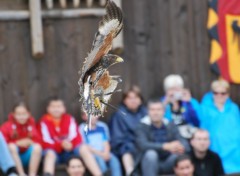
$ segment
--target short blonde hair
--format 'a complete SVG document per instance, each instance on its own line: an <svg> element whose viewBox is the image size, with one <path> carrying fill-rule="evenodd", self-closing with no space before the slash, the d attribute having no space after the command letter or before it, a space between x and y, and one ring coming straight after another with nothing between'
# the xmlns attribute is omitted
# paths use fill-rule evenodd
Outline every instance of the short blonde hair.
<svg viewBox="0 0 240 176"><path fill-rule="evenodd" d="M171 88L175 87L179 87L183 88L184 87L184 83L183 79L180 75L174 74L170 74L172 75L167 75L169 76L165 77L164 82L164 90L166 91Z"/></svg>
<svg viewBox="0 0 240 176"><path fill-rule="evenodd" d="M214 80L211 84L211 88L213 92L217 87L222 87L226 89L228 93L230 88L230 87L229 83L225 80L221 79L222 80Z"/></svg>

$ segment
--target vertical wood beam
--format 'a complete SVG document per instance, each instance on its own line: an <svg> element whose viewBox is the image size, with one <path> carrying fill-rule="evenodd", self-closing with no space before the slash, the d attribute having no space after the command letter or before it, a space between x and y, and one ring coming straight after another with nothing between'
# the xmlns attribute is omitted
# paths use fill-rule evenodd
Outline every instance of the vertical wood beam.
<svg viewBox="0 0 240 176"><path fill-rule="evenodd" d="M40 0L29 0L30 18L31 33L32 49L32 53L33 57L38 58L44 57L43 56L44 51L43 42L43 29L42 25L41 8L41 4Z"/></svg>
<svg viewBox="0 0 240 176"><path fill-rule="evenodd" d="M46 0L46 5L48 9L52 9L53 7L53 0Z"/></svg>
<svg viewBox="0 0 240 176"><path fill-rule="evenodd" d="M87 0L86 4L87 2L87 7L92 7L93 3L93 0Z"/></svg>
<svg viewBox="0 0 240 176"><path fill-rule="evenodd" d="M74 8L78 8L80 5L80 0L73 0L73 6Z"/></svg>
<svg viewBox="0 0 240 176"><path fill-rule="evenodd" d="M67 3L66 0L59 0L60 4L60 5L62 8L66 8L67 7Z"/></svg>
<svg viewBox="0 0 240 176"><path fill-rule="evenodd" d="M100 2L100 6L105 6L106 4L106 0L100 0L99 4Z"/></svg>

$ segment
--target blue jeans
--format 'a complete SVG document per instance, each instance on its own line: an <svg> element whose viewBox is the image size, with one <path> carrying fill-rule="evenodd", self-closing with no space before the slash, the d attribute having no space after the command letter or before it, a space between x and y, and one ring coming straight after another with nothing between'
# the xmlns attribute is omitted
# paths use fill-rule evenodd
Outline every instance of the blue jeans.
<svg viewBox="0 0 240 176"><path fill-rule="evenodd" d="M0 166L3 171L3 172L7 172L8 169L12 167L15 167L15 164L10 153L8 149L8 147L6 143L4 138L0 132L0 157L1 155L0 160Z"/></svg>
<svg viewBox="0 0 240 176"><path fill-rule="evenodd" d="M96 160L100 168L103 173L107 171L109 168L111 171L111 175L114 176L122 176L121 166L119 161L117 157L111 153L110 160L106 162L104 159L99 156L95 155Z"/></svg>
<svg viewBox="0 0 240 176"><path fill-rule="evenodd" d="M45 156L48 151L53 151L51 152L55 153L57 159L56 160L56 164L65 164L71 156L79 156L79 152L81 145L80 145L76 147L71 151L70 152L64 151L61 153L57 153L53 150L51 149L47 149L43 151L43 156Z"/></svg>
<svg viewBox="0 0 240 176"><path fill-rule="evenodd" d="M157 151L150 149L145 152L143 157L141 161L141 164L142 176L156 176L160 174L172 174L173 172L174 163L177 157L177 155L175 154L170 154L165 160L161 160L159 159L159 155Z"/></svg>

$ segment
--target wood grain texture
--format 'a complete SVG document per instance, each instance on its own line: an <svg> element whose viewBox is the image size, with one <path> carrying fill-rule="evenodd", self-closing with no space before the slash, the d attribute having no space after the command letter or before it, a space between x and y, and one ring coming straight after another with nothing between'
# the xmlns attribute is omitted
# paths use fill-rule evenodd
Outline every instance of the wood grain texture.
<svg viewBox="0 0 240 176"><path fill-rule="evenodd" d="M153 96L158 97L162 96L164 92L162 83L165 76L172 73L181 74L185 81L186 87L190 88L194 97L200 99L205 92L209 90L211 81L217 77L210 71L209 64L209 40L206 28L207 16L207 0L130 0L123 0L124 22L124 40L125 46L123 56L125 63L115 65L110 69L111 75L122 75L124 83L119 86L124 90L128 88L133 84L138 84L141 88L145 99ZM44 112L45 107L44 105L45 101L49 96L58 95L66 101L66 105L69 111L80 120L80 107L77 82L79 77L78 71L91 46L100 18L91 16L93 17L44 19L43 26L45 53L43 59L39 60L33 59L31 55L31 45L29 21L0 21L0 124L5 120L15 101L20 100L26 101L29 105L34 116L38 119ZM0 9L25 9L26 1L19 1L15 4L5 0L0 0ZM240 103L240 85L232 85L231 91L231 95L234 101ZM112 103L116 105L121 101L121 93L113 95ZM106 118L112 111L109 108Z"/></svg>

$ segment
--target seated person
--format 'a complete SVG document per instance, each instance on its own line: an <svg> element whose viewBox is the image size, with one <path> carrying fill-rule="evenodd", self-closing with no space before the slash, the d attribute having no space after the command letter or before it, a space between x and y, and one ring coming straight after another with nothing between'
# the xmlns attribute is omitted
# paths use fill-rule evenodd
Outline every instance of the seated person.
<svg viewBox="0 0 240 176"><path fill-rule="evenodd" d="M17 176L16 167L15 169L15 164L10 153L6 142L3 136L2 137L2 133L0 133L0 149L1 153L0 162L0 167L4 174L8 176Z"/></svg>
<svg viewBox="0 0 240 176"><path fill-rule="evenodd" d="M240 149L239 151L240 145L240 114L238 105L232 101L229 94L230 86L225 80L214 80L211 85L211 92L208 92L203 98L201 104L202 115L201 116L201 127L209 132L210 136L210 149L218 154L221 158L225 173L229 174L236 173L240 172L239 162L240 164Z"/></svg>
<svg viewBox="0 0 240 176"><path fill-rule="evenodd" d="M75 156L72 156L67 162L67 170L68 176L84 176L85 172L85 167L82 161L79 157Z"/></svg>
<svg viewBox="0 0 240 176"><path fill-rule="evenodd" d="M135 86L132 86L128 91L123 94L122 103L120 106L118 111L112 115L109 126L110 130L111 138L111 145L113 153L121 159L126 175L128 175L133 171L134 167L134 159L137 154L136 152L135 141L136 137L134 132L137 126L141 119L145 116L147 112L145 108L142 104L143 103L143 99L139 88Z"/></svg>
<svg viewBox="0 0 240 176"><path fill-rule="evenodd" d="M21 176L25 176L24 167L28 167L28 176L36 176L37 174L42 155L41 139L36 127L34 119L31 115L28 109L24 103L20 103L15 106L14 107L12 112L9 116L8 121L2 125L1 130L8 144L9 149L16 166L18 174Z"/></svg>
<svg viewBox="0 0 240 176"><path fill-rule="evenodd" d="M163 118L164 112L164 108L162 103L158 100L153 100L149 101L148 106L148 116L145 117L139 125L136 131L136 137L137 145L140 149L143 154L141 161L141 168L143 176L156 176L159 174L169 174L173 173L173 168L174 162L177 156L186 152L190 150L188 143L179 133L177 127L173 123L169 123L165 122Z"/></svg>
<svg viewBox="0 0 240 176"><path fill-rule="evenodd" d="M120 163L118 159L115 155L110 152L109 135L109 130L107 126L104 122L98 121L98 117L93 117L91 121L91 129L86 133L84 130L85 125L84 123L80 125L79 130L80 131L83 138L84 143L87 144L90 149L90 150L95 157L97 162L100 167L102 172L105 173L110 169L111 171L111 175L114 176L120 176L122 175L121 171L121 167ZM87 118L87 117L85 113L82 113L82 117L86 122Z"/></svg>
<svg viewBox="0 0 240 176"><path fill-rule="evenodd" d="M174 166L174 170L175 176L195 176L194 173L194 166L192 162L190 157L187 155L182 155L178 156L175 162ZM202 175L200 176L204 176L206 175Z"/></svg>
<svg viewBox="0 0 240 176"><path fill-rule="evenodd" d="M87 146L82 144L82 139L78 131L77 125L74 118L69 114L66 113L66 109L63 100L57 97L52 97L54 98L49 99L46 110L48 112L41 118L40 122L40 126L39 126L43 142L44 154L44 162L43 169L46 176L54 175L55 167L55 163L65 163L71 155L80 155L85 163L87 167L92 174L92 175L97 176L102 175L101 171L96 162L92 154Z"/></svg>
<svg viewBox="0 0 240 176"><path fill-rule="evenodd" d="M186 89L184 89L184 83L182 77L179 75L168 75L164 80L164 89L166 94L161 100L163 103L165 107L165 113L164 117L165 117L171 121L173 121L175 125L177 125L181 135L185 138L190 139L192 134L195 130L194 126L195 127L199 127L199 121L198 116L200 107L199 104L196 99L192 98L191 95L190 91Z"/></svg>
<svg viewBox="0 0 240 176"><path fill-rule="evenodd" d="M203 130L197 130L194 134L190 142L193 150L192 151L190 154L191 157L195 168L195 176L219 176L224 175L224 172L221 160L217 153L213 152L212 151L208 149L210 144L209 135L209 133L207 131Z"/></svg>

